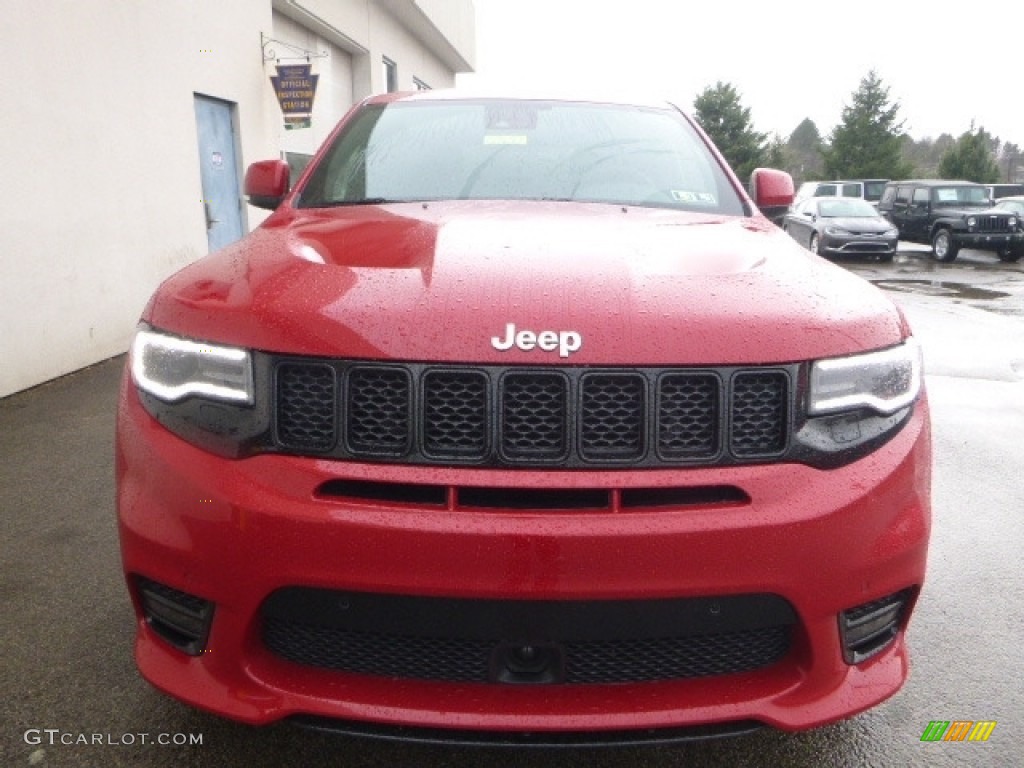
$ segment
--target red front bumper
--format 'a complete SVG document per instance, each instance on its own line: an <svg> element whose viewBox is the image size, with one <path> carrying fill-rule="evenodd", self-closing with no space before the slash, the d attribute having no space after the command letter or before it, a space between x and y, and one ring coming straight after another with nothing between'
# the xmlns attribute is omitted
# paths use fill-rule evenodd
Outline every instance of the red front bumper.
<svg viewBox="0 0 1024 768"><path fill-rule="evenodd" d="M818 726L869 708L897 692L909 670L902 629L884 652L854 667L843 661L838 612L923 583L930 522L930 454L927 405L922 398L908 424L885 446L856 463L829 472L794 464L650 471L505 471L361 464L267 455L232 462L199 450L166 431L145 412L130 385L123 387L117 449L118 508L124 570L216 603L206 652L193 657L173 648L150 630L134 593L139 620L135 655L143 675L156 687L195 706L247 723L265 723L296 714L405 726L496 731L590 731L662 728L751 719L788 730ZM789 600L799 618L791 651L778 663L750 673L616 685L517 685L440 682L359 675L297 665L268 652L261 639L260 606L273 591L290 585L400 595L529 600L618 600L772 593ZM316 497L315 489L334 478L465 486L579 488L730 485L750 495L750 504L702 508L637 510L619 513L441 510L382 503L341 503Z"/></svg>

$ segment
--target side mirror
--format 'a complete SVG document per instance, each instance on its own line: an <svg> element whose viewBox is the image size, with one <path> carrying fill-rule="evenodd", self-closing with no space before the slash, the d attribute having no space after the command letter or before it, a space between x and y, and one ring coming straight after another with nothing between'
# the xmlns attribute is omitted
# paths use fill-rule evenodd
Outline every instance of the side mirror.
<svg viewBox="0 0 1024 768"><path fill-rule="evenodd" d="M287 163L281 160L270 160L252 163L247 170L244 182L244 193L249 199L249 203L256 207L272 210L278 207L289 190L290 184L290 169Z"/></svg>
<svg viewBox="0 0 1024 768"><path fill-rule="evenodd" d="M785 212L785 209L794 201L794 186L792 178L788 173L774 169L758 168L753 171L750 181L750 195L758 207L767 218L773 219Z"/></svg>

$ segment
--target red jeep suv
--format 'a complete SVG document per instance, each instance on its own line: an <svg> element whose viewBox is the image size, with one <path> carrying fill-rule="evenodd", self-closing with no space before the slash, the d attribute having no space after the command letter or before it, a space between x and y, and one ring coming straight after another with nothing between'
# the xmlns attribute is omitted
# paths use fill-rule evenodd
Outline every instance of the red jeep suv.
<svg viewBox="0 0 1024 768"><path fill-rule="evenodd" d="M792 201L788 175L759 169L748 194L697 125L672 105L467 97L456 91L370 98L349 111L291 191L284 162L257 162L246 175L249 201L274 211L254 233L166 279L145 308L122 383L117 434L117 504L124 569L137 616L136 660L144 677L162 691L202 709L254 725L282 720L382 737L486 743L639 743L738 732L760 725L803 730L853 715L893 695L907 677L906 628L924 579L930 523L930 436L919 348L898 308L873 286L800 248L758 211Z"/></svg>

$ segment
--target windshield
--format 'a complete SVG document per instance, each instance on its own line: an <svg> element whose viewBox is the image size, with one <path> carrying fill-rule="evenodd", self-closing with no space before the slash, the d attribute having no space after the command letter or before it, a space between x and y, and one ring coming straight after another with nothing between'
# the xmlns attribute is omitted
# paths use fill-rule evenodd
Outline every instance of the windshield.
<svg viewBox="0 0 1024 768"><path fill-rule="evenodd" d="M368 106L356 114L323 157L299 196L298 207L314 207L408 201L463 200L567 200L675 208L741 216L743 204L707 147L681 115L672 110L585 103L527 101L454 101L404 102Z"/></svg>
<svg viewBox="0 0 1024 768"><path fill-rule="evenodd" d="M931 192L934 205L941 207L950 206L979 205L989 206L988 192L984 187L962 186L954 187L937 187Z"/></svg>
<svg viewBox="0 0 1024 768"><path fill-rule="evenodd" d="M869 201L875 202L880 200L886 185L888 181L882 180L877 181L872 181L864 182L864 198Z"/></svg>
<svg viewBox="0 0 1024 768"><path fill-rule="evenodd" d="M820 200L819 205L819 210L821 217L834 218L838 217L849 218L877 217L878 213L871 204L861 199L840 198L833 200Z"/></svg>

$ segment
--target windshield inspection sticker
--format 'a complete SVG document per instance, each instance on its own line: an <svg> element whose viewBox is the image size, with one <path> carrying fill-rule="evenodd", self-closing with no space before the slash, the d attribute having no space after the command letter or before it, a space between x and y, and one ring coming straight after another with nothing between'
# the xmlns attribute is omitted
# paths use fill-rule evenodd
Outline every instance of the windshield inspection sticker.
<svg viewBox="0 0 1024 768"><path fill-rule="evenodd" d="M484 135L484 145L526 145L528 142L527 135L490 134Z"/></svg>
<svg viewBox="0 0 1024 768"><path fill-rule="evenodd" d="M670 194L675 201L689 203L700 203L704 204L715 205L717 201L714 194L706 192L695 192L687 190L670 190Z"/></svg>

